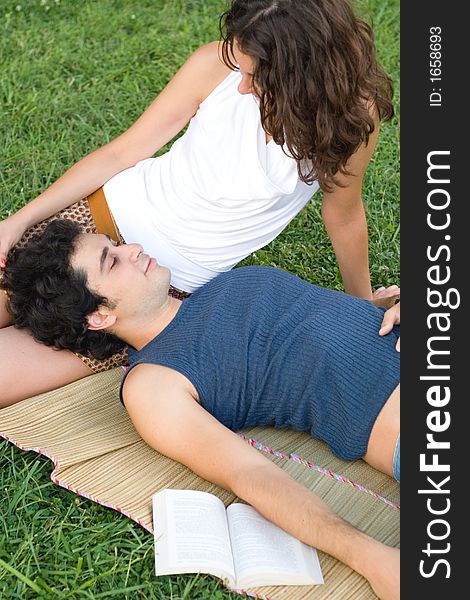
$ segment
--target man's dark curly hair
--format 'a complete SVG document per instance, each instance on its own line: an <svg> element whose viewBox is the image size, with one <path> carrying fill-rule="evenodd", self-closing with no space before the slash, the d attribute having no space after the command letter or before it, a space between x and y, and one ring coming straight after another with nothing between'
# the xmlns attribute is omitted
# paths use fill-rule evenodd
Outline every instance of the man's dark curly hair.
<svg viewBox="0 0 470 600"><path fill-rule="evenodd" d="M71 221L57 219L48 224L43 234L36 236L25 247L12 250L0 286L7 294L8 299L7 306L17 328L29 330L36 340L57 349L66 349L85 355L90 355L98 359L107 358L125 347L125 343L114 335L106 332L89 330L86 317L100 306L113 306L106 298L95 293L88 288L86 274L71 267L70 260L75 250L79 236L83 233L79 225Z"/></svg>

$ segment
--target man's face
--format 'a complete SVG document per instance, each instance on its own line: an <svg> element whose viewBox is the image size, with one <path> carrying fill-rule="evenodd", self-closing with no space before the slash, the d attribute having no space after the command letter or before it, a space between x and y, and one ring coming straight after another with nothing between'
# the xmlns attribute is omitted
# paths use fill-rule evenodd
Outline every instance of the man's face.
<svg viewBox="0 0 470 600"><path fill-rule="evenodd" d="M142 246L135 244L130 244L118 246L105 235L97 234L82 234L79 238L71 263L72 268L80 269L86 273L88 285L91 290L107 298L115 307L116 315L122 319L139 315L142 316L162 306L167 299L170 282L170 270L157 264L157 261L143 252Z"/></svg>

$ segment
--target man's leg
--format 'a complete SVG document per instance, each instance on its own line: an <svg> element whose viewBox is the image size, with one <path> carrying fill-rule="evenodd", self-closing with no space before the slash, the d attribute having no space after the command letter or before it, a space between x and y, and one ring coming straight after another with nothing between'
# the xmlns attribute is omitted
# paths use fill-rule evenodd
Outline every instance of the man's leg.
<svg viewBox="0 0 470 600"><path fill-rule="evenodd" d="M27 332L10 327L0 328L0 408L4 407L34 395L52 390L92 374L91 370L76 356L68 351L58 351L36 342Z"/></svg>
<svg viewBox="0 0 470 600"><path fill-rule="evenodd" d="M393 461L396 444L400 431L400 385L398 385L393 392L383 407L373 426L364 460L377 469L389 475L394 476L393 467Z"/></svg>

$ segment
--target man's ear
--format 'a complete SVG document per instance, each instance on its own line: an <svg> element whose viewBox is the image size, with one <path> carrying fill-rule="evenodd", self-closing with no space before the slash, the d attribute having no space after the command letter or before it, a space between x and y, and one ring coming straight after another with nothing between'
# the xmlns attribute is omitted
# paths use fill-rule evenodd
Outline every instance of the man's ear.
<svg viewBox="0 0 470 600"><path fill-rule="evenodd" d="M107 311L102 309L98 309L86 317L88 324L88 329L92 330L97 331L112 327L116 321L116 316L107 312Z"/></svg>

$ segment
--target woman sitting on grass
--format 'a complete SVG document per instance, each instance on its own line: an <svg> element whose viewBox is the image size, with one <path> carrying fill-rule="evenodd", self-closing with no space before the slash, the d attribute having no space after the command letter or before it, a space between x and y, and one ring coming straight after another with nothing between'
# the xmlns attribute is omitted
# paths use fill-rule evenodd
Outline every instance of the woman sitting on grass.
<svg viewBox="0 0 470 600"><path fill-rule="evenodd" d="M390 80L377 63L371 27L355 16L346 0L234 0L221 20L224 41L207 44L194 53L139 119L122 135L79 161L43 193L12 216L0 223L0 266L5 266L10 250L44 229L48 219L60 216L76 220L90 232L107 233L117 241L138 242L163 263L171 266L173 294L189 293L275 238L321 186L323 191L322 212L347 293L373 300L368 265L367 227L361 193L363 177L377 141L380 120L392 117ZM6 405L126 362L125 352L106 361L77 356L67 351L56 352L35 342L28 334L12 327L4 298L0 298L0 405ZM189 123L188 130L162 157L150 158ZM380 291L377 299L391 292Z"/></svg>

